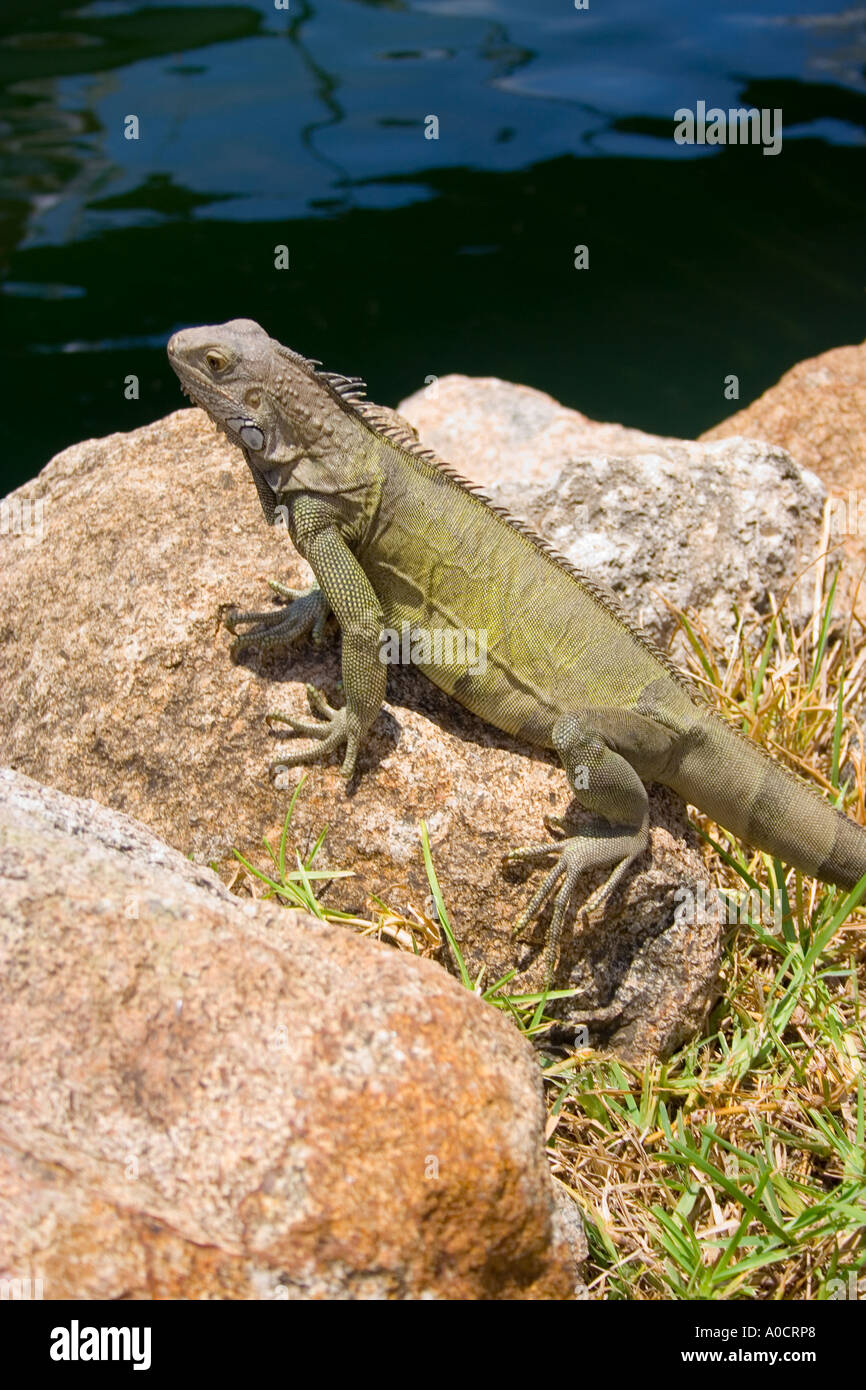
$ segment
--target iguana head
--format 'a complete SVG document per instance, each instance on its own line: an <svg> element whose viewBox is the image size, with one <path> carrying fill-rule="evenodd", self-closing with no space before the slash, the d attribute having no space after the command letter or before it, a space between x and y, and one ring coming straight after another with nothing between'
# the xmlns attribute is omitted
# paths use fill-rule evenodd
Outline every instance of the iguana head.
<svg viewBox="0 0 866 1390"><path fill-rule="evenodd" d="M275 501L288 493L306 490L347 498L345 512L353 516L371 505L377 469L362 447L366 434L356 409L363 397L362 381L316 370L320 364L281 345L252 320L238 319L219 325L188 328L173 334L167 346L168 357L184 391L246 455L267 519L273 520Z"/></svg>
<svg viewBox="0 0 866 1390"><path fill-rule="evenodd" d="M253 320L237 319L224 324L184 329L174 334L167 345L168 358L190 400L204 409L229 438L252 456L251 461L267 468L282 459L286 445L315 446L321 431L321 420L316 418L315 397L326 392L315 379L315 365L276 342Z"/></svg>

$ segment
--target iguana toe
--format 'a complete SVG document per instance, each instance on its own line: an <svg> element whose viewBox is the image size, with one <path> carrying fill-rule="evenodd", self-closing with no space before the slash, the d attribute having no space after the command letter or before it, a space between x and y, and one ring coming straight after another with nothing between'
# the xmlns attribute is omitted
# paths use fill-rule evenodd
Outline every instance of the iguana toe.
<svg viewBox="0 0 866 1390"><path fill-rule="evenodd" d="M508 863L526 861L560 853L562 841L555 841L546 843L520 847L507 851L503 858Z"/></svg>

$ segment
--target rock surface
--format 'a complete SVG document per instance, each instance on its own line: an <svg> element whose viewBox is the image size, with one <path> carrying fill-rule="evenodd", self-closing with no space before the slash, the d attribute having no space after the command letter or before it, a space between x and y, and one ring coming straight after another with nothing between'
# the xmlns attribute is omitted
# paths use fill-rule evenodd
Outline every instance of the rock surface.
<svg viewBox="0 0 866 1390"><path fill-rule="evenodd" d="M765 612L770 591L779 597L819 551L825 492L819 480L775 445L739 440L705 444L652 436L620 426L593 422L537 390L492 379L475 379L454 374L404 400L398 408L428 445L483 488L496 503L526 519L574 564L600 577L626 609L664 645L678 626L668 603L698 612L709 633L724 645L736 630L735 606L744 614ZM810 612L815 577L811 571L793 596L793 611ZM681 657L679 637L672 650Z"/></svg>
<svg viewBox="0 0 866 1390"><path fill-rule="evenodd" d="M715 441L734 436L769 442L787 450L803 467L814 471L830 491L845 493L849 487L866 485L866 342L858 345L836 348L796 364L759 398L701 435L703 441Z"/></svg>
<svg viewBox="0 0 866 1390"><path fill-rule="evenodd" d="M861 578L866 559L866 342L860 345L837 348L797 364L757 400L705 433L702 440L715 441L738 435L783 447L801 464L820 477L831 496L826 543L842 562L842 574L837 593L839 611L849 610L853 602L861 620L866 620L866 595Z"/></svg>
<svg viewBox="0 0 866 1390"><path fill-rule="evenodd" d="M209 870L192 865L129 818L56 793L4 769L0 771L0 1067L3 1107L0 1134L0 1278L42 1278L44 1298L573 1298L583 1236L560 1209L543 1153L543 1107L536 1059L509 1021L430 963L268 903L240 903Z"/></svg>
<svg viewBox="0 0 866 1390"><path fill-rule="evenodd" d="M0 644L6 677L0 692L0 728L9 765L43 782L134 815L181 852L229 867L234 846L262 863L261 837L277 840L299 770L276 785L267 770L281 743L265 729L264 712L276 706L305 711L304 682L313 681L339 703L339 641L265 661L254 655L234 666L219 621L220 605L261 606L269 573L303 584L310 575L284 535L265 526L245 463L198 411L183 411L138 431L76 446L55 458L26 491L45 500L43 543L0 535ZM484 966L487 985L516 966L515 993L541 986L543 933L515 945L509 931L541 870L525 883L501 870L505 851L543 836L543 816L567 807L568 785L555 760L500 735L451 701L417 673L398 668L390 675L389 705L373 727L348 795L336 762L312 769L292 822L303 849L329 824L323 862L359 875L332 885L327 902L363 912L366 893L379 893L396 909L423 905L429 892L419 846L419 822L427 820L440 882L473 978ZM580 992L557 1006L557 1017L588 1028L590 1043L633 1057L668 1052L697 1029L715 995L719 927L673 924L673 897L681 881L707 881L680 805L662 794L655 801L654 860L646 859L623 893L588 931L575 922L566 937L557 985Z"/></svg>

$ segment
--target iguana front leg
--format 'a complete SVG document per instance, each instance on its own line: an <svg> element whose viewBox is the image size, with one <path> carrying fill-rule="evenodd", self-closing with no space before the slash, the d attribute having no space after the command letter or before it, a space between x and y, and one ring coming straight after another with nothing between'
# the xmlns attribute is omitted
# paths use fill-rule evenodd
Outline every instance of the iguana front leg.
<svg viewBox="0 0 866 1390"><path fill-rule="evenodd" d="M361 740L381 709L386 689L386 667L380 659L380 640L384 617L379 601L361 566L335 524L316 525L317 513L312 505L305 514L302 501L297 518L296 545L312 567L321 590L342 631L342 677L346 703L342 709L335 709L315 687L306 687L312 712L320 716L322 723L298 720L294 715L279 711L268 712L267 720L287 724L293 732L318 740L315 747L288 752L273 760L271 767L286 767L322 760L337 748L345 745L346 751L340 774L347 779L353 775Z"/></svg>
<svg viewBox="0 0 866 1390"><path fill-rule="evenodd" d="M675 744L675 735L648 717L621 710L602 708L562 717L553 728L553 740L578 804L598 815L576 835L560 841L516 849L506 856L509 861L530 860L556 854L557 860L519 918L512 934L520 933L557 888L552 917L546 934L544 960L544 989L549 987L553 979L566 912L582 874L597 868L612 866L611 874L584 906L584 911L594 910L624 878L632 864L648 846L648 799L642 776L652 781L670 760Z"/></svg>
<svg viewBox="0 0 866 1390"><path fill-rule="evenodd" d="M232 609L224 616L225 625L235 638L230 650L233 659L245 648L254 647L264 651L292 645L309 634L316 645L323 640L331 608L320 587L316 584L300 591L270 578L268 582L273 591L288 601L285 607L260 611L241 611ZM240 624L255 624L247 632L238 633L237 629Z"/></svg>

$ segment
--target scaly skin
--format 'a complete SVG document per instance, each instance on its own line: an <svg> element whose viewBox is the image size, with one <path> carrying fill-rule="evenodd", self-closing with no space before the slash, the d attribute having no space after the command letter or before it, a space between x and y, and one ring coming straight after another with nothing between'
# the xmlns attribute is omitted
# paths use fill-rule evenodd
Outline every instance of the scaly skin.
<svg viewBox="0 0 866 1390"><path fill-rule="evenodd" d="M283 507L291 539L312 568L319 586L305 592L284 591L290 603L282 613L233 614L228 626L252 625L235 643L263 647L294 642L308 632L320 641L329 612L341 628L344 707L335 710L318 690L307 687L313 722L275 711L268 718L315 742L280 757L279 766L314 762L344 747L342 775L352 777L361 741L382 708L387 674L379 652L382 628L455 629L486 633L486 669L476 669L471 660L417 663L431 680L489 723L540 747L556 749L577 801L595 817L575 835L513 851L511 858L529 860L556 855L554 864L517 923L518 931L554 896L545 950L545 978L551 981L568 906L584 873L602 866L612 871L586 908L598 907L648 845L647 781L663 783L739 836L816 877L849 889L866 873L866 833L716 715L654 645L595 583L555 554L521 523L505 517L439 460L424 454L396 415L364 402L358 380L336 377L274 341L253 321L238 320L219 326L189 329L173 335L167 353L185 391L244 452L268 522Z"/></svg>

